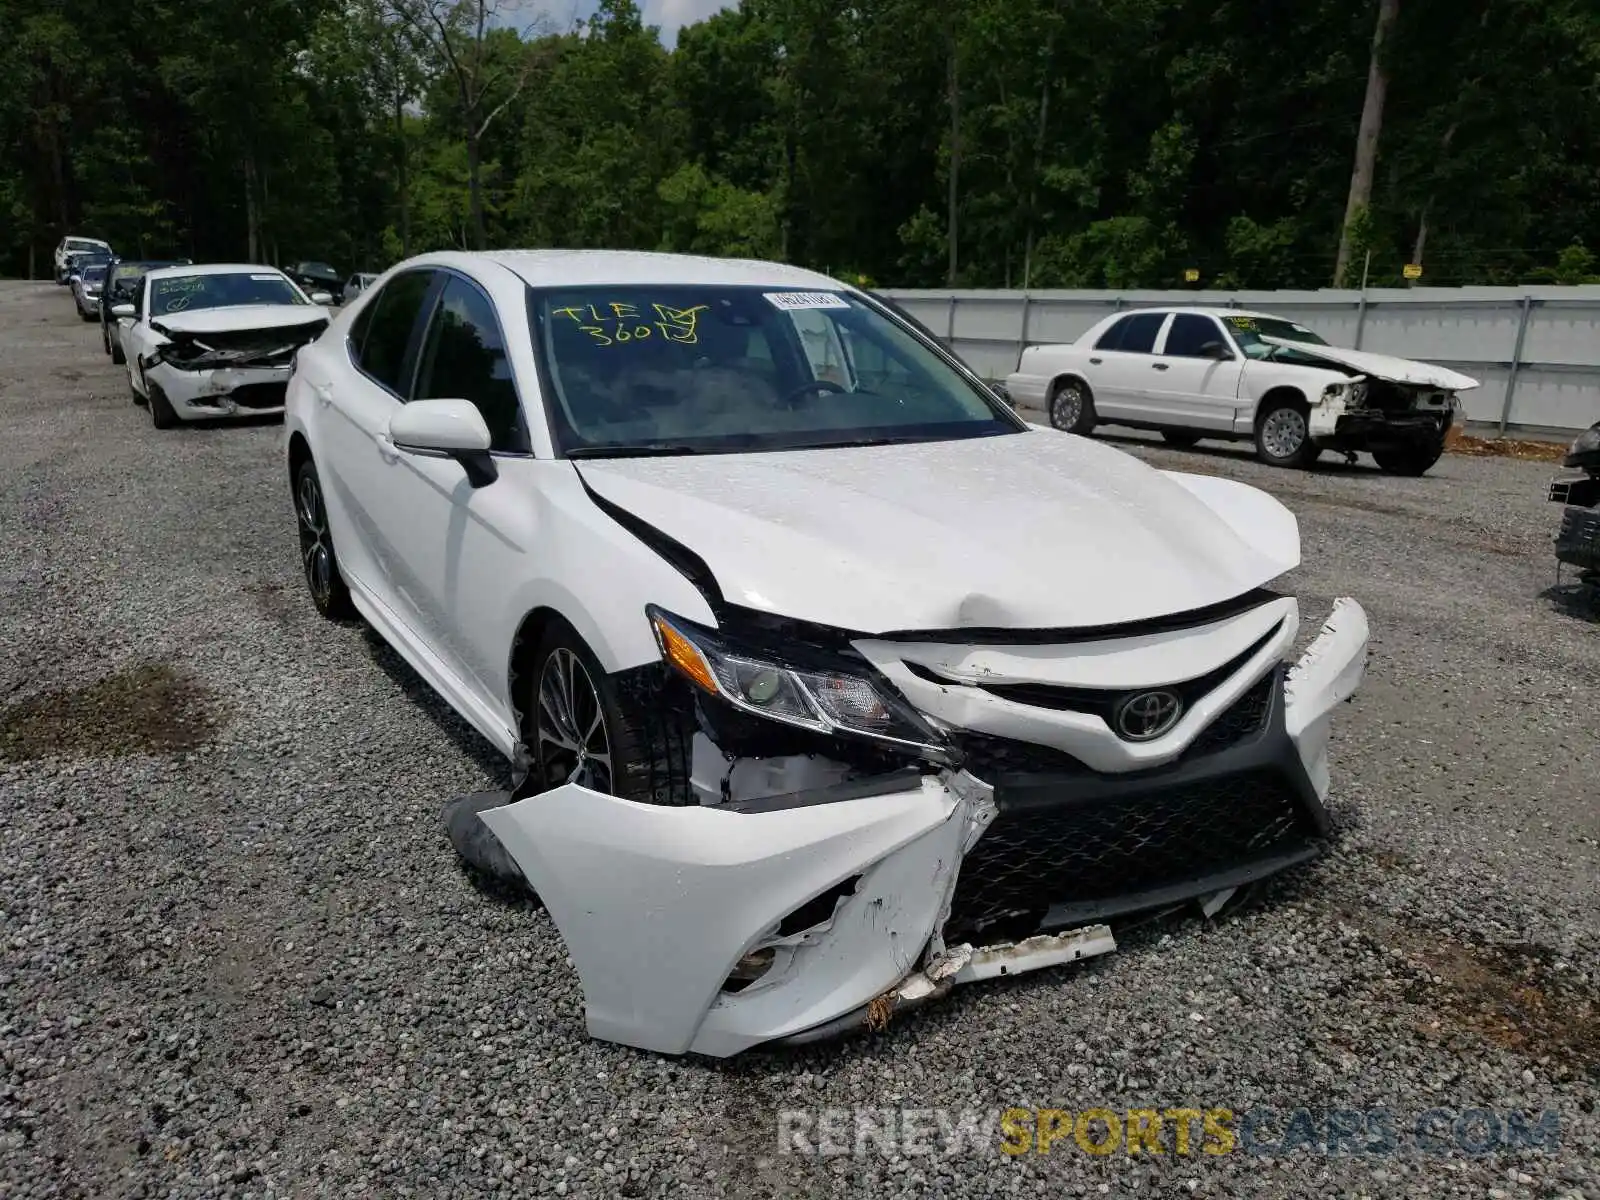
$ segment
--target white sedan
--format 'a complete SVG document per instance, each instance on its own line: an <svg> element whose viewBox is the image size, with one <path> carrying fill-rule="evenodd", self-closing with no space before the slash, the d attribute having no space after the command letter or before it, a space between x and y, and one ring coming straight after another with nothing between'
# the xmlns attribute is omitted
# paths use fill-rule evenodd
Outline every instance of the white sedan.
<svg viewBox="0 0 1600 1200"><path fill-rule="evenodd" d="M1371 453L1382 470L1399 475L1423 475L1438 459L1461 408L1458 393L1480 386L1477 380L1432 364L1331 346L1303 324L1270 314L1233 309L1168 309L1159 307L1108 315L1072 343L1028 346L1004 386L1014 402L1045 408L1054 427L1085 436L1100 424L1159 430L1173 444L1189 447L1203 438L1255 441L1259 458L1276 466L1309 466L1324 450Z"/></svg>
<svg viewBox="0 0 1600 1200"><path fill-rule="evenodd" d="M288 395L284 447L309 595L327 617L363 616L518 770L515 789L454 800L445 825L469 862L527 883L545 902L581 977L591 1035L666 1053L734 1054L757 1043L810 1040L883 1021L956 985L1112 951L1124 918L1195 901L1212 913L1249 883L1313 857L1326 847L1329 721L1362 680L1368 624L1357 603L1340 599L1303 657L1286 664L1301 619L1296 600L1268 586L1301 561L1296 518L1266 493L1220 478L1158 471L1111 447L1024 424L971 371L873 297L825 276L777 264L634 253L546 251L423 255L389 270L298 356Z"/></svg>
<svg viewBox="0 0 1600 1200"><path fill-rule="evenodd" d="M293 355L328 327L327 295L308 295L279 270L261 265L212 264L174 266L150 271L138 280L132 302L118 303L110 310L118 325L116 336L128 366L133 399L148 405L155 427L168 428L180 421L281 413Z"/></svg>

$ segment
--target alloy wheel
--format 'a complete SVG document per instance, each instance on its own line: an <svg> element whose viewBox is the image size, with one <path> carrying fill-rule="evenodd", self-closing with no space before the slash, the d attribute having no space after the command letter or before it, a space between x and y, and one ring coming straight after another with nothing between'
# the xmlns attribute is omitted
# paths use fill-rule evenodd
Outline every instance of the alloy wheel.
<svg viewBox="0 0 1600 1200"><path fill-rule="evenodd" d="M307 584L318 607L326 610L331 599L333 582L333 563L327 528L326 512L317 477L313 471L307 470L300 475L296 505L302 558Z"/></svg>
<svg viewBox="0 0 1600 1200"><path fill-rule="evenodd" d="M1057 429L1070 430L1078 424L1083 412L1084 399L1082 389L1076 384L1069 383L1058 390L1053 399L1051 409L1052 422Z"/></svg>
<svg viewBox="0 0 1600 1200"><path fill-rule="evenodd" d="M555 787L569 782L610 795L612 788L612 761L601 700L586 666L571 649L557 646L545 660L540 674L536 722L537 756L546 786Z"/></svg>

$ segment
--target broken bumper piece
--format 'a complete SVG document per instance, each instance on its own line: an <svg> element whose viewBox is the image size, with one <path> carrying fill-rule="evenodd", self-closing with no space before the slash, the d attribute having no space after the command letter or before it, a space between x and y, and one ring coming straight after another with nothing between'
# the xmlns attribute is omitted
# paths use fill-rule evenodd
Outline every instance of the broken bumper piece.
<svg viewBox="0 0 1600 1200"><path fill-rule="evenodd" d="M709 805L669 807L631 802L571 784L498 806L476 805L480 818L543 900L580 975L591 1036L649 1050L725 1057L761 1043L807 1043L858 1029L881 1029L898 1013L941 997L956 985L1074 962L1116 949L1110 918L1196 900L1212 916L1238 887L1314 857L1326 845L1327 742L1332 712L1362 681L1368 632L1362 607L1341 599L1302 659L1263 678L1271 692L1259 728L1239 745L1207 761L1129 773L982 782L967 768L920 775L908 772L788 794L741 810ZM1114 895L1077 891L1117 862L1141 864ZM1231 842L1193 838L1182 831L1229 814L1242 832ZM1032 925L1019 934L1013 926L1019 895ZM1147 853L1159 833L1169 837L1165 855Z"/></svg>
<svg viewBox="0 0 1600 1200"><path fill-rule="evenodd" d="M147 377L160 387L178 416L188 419L209 419L232 416L256 416L280 413L284 410L290 368L288 364L259 367L226 367L214 369L185 369L163 362L146 368Z"/></svg>

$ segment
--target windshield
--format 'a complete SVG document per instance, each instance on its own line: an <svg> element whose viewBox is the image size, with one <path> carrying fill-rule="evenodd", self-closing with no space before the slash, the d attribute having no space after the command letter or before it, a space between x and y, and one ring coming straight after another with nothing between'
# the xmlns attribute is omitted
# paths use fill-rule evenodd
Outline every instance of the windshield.
<svg viewBox="0 0 1600 1200"><path fill-rule="evenodd" d="M157 316L191 310L256 304L301 305L308 302L281 274L262 272L240 272L181 276L156 279L151 283L151 316Z"/></svg>
<svg viewBox="0 0 1600 1200"><path fill-rule="evenodd" d="M740 286L628 286L530 290L530 312L555 440L566 453L706 453L971 437L1017 432L1022 426L984 388L970 382L898 322L852 295Z"/></svg>
<svg viewBox="0 0 1600 1200"><path fill-rule="evenodd" d="M1225 315L1223 319L1245 355L1251 358L1262 359L1270 357L1279 348L1262 341L1263 336L1314 345L1328 345L1325 341L1307 327L1284 319L1242 315Z"/></svg>
<svg viewBox="0 0 1600 1200"><path fill-rule="evenodd" d="M67 251L105 250L105 244L94 240L74 238L67 238L65 247Z"/></svg>
<svg viewBox="0 0 1600 1200"><path fill-rule="evenodd" d="M82 277L85 282L102 282L106 276L107 268L105 265L92 265L85 270Z"/></svg>

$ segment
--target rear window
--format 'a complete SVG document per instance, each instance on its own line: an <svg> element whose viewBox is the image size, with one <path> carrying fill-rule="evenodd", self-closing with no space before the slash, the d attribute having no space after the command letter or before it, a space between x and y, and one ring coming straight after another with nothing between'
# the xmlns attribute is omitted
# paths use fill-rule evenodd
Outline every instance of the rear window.
<svg viewBox="0 0 1600 1200"><path fill-rule="evenodd" d="M107 272L107 267L103 265L93 265L84 270L83 277L86 281L93 282L100 282L104 280Z"/></svg>

